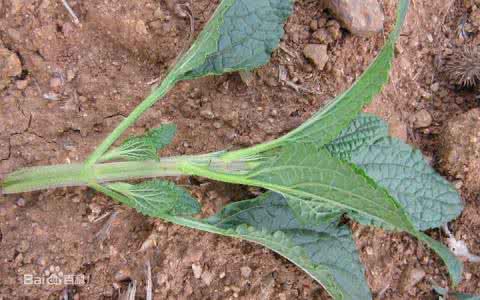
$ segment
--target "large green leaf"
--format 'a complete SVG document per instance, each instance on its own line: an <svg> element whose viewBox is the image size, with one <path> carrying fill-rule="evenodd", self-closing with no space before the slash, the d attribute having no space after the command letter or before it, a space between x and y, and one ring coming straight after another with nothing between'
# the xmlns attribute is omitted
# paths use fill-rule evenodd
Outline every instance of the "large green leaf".
<svg viewBox="0 0 480 300"><path fill-rule="evenodd" d="M387 189L390 195L398 200L415 225L417 229L422 230L439 227L458 217L464 208L458 193L450 183L435 172L424 159L421 153L400 141L389 137L382 138L373 144L353 152L350 161L360 168L379 185Z"/></svg>
<svg viewBox="0 0 480 300"><path fill-rule="evenodd" d="M177 63L172 71L178 79L191 79L209 75L218 75L228 72L253 69L267 63L270 59L271 53L277 46L284 33L283 24L292 11L293 1L289 0L223 0L212 17L190 49Z"/></svg>
<svg viewBox="0 0 480 300"><path fill-rule="evenodd" d="M425 235L418 230L400 203L390 196L384 187L379 185L367 175L364 170L335 158L327 151L310 144L295 143L270 152L272 157L247 176L246 184L263 187L281 194L287 198L296 215L302 217L301 221L307 223L316 223L325 215L325 204L329 209L326 213L332 213L332 209L336 209L355 212L381 224L387 224L390 229L408 232L426 243L442 258L449 269L452 280L456 285L461 279L462 265L446 247Z"/></svg>
<svg viewBox="0 0 480 300"><path fill-rule="evenodd" d="M380 53L375 60L350 89L338 97L324 109L318 112L299 127L280 139L284 141L295 141L312 142L319 146L329 143L337 137L340 133L361 111L364 106L372 101L373 97L379 93L388 80L394 54L395 44L400 34L401 29L405 19L409 4L409 0L400 0L397 12L397 19L395 27L389 38Z"/></svg>
<svg viewBox="0 0 480 300"><path fill-rule="evenodd" d="M276 252L290 260L324 286L334 299L352 300L361 299L372 299L364 275L364 269L359 259L355 244L352 239L351 232L347 226L338 226L338 221L334 222L305 225L301 223L295 218L284 197L278 194L268 193L255 199L237 202L227 206L215 215L207 219L199 220L165 215L163 218L177 224L206 231L256 242Z"/></svg>
<svg viewBox="0 0 480 300"><path fill-rule="evenodd" d="M404 142L387 136L388 128L386 123L377 117L366 114L362 114L357 118L336 139L325 147L335 157L349 161L364 171L366 175L388 191L402 206L418 230L425 230L439 227L456 218L464 208L460 196L450 183L433 170L425 160L420 152ZM370 218L357 214L351 214L358 221L364 224L369 224L382 227L386 226Z"/></svg>
<svg viewBox="0 0 480 300"><path fill-rule="evenodd" d="M385 191L353 170L352 166L333 157L326 150L318 149L316 145L299 143L295 143L281 148L278 152L272 150L273 157L253 171L248 176L248 184L260 186L282 194L296 203L292 206L298 215L314 215L319 212L304 213L319 207L308 203L327 204L341 209L352 210L389 224L399 230L411 231L413 227L401 208ZM315 218L304 219L305 222L316 222Z"/></svg>
<svg viewBox="0 0 480 300"><path fill-rule="evenodd" d="M374 182L378 186L385 189L400 205L417 230L409 232L426 243L442 258L449 269L452 280L456 285L461 279L462 263L443 245L418 231L439 227L456 218L461 212L463 208L462 202L458 193L450 184L433 170L423 158L419 151L398 140L385 136L386 124L382 126L380 120L367 122L368 117L361 115L333 142L325 147L336 157L347 160L354 164L359 174ZM356 211L348 211L349 216L361 223L380 227L391 230L399 229L390 223ZM371 127L367 124L376 124Z"/></svg>

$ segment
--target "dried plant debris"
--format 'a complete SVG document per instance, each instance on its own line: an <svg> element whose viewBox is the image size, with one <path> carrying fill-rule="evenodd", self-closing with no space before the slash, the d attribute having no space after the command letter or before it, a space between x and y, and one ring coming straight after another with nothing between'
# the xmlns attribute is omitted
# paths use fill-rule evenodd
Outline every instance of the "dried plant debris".
<svg viewBox="0 0 480 300"><path fill-rule="evenodd" d="M475 46L465 46L460 48L450 49L440 56L437 63L438 70L448 83L458 88L475 88L480 82L480 45Z"/></svg>

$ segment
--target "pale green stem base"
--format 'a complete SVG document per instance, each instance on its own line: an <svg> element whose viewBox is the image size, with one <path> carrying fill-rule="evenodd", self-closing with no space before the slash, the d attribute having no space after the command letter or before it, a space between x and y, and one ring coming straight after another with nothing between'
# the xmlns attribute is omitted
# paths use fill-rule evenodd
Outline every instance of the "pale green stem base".
<svg viewBox="0 0 480 300"><path fill-rule="evenodd" d="M59 165L36 167L22 169L7 176L2 183L2 193L7 194L33 191L51 188L74 186L84 186L107 182L130 179L149 178L167 176L175 176L184 175L177 167L178 163L169 159L162 161L119 162L92 165L94 166L87 168L82 164Z"/></svg>
<svg viewBox="0 0 480 300"><path fill-rule="evenodd" d="M207 170L216 175L222 177L221 173L232 174L242 174L258 166L259 161L246 161L240 160L227 162L221 157L225 154L217 153L194 156L182 156L162 158L158 161L136 161L103 163L99 163L89 166L82 164L57 165L26 168L9 174L1 184L3 194L27 192L51 188L75 186L97 186L102 183L109 182L126 180L161 177L188 175L196 175L201 176L210 174L203 174ZM221 180L226 178L217 178Z"/></svg>

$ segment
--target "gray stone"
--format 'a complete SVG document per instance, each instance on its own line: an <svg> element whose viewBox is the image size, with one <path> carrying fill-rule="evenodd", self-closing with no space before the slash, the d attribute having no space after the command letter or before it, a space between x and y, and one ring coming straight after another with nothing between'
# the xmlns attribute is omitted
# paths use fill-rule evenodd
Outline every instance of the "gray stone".
<svg viewBox="0 0 480 300"><path fill-rule="evenodd" d="M361 36L369 36L375 33L377 33L383 30L384 14L377 0L326 0L325 4L339 20L345 28L353 34Z"/></svg>

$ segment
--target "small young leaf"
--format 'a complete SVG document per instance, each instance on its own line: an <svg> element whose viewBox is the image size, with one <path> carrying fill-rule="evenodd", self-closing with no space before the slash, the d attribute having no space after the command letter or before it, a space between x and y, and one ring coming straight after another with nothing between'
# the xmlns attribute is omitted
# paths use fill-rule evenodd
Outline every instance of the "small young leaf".
<svg viewBox="0 0 480 300"><path fill-rule="evenodd" d="M193 215L199 213L201 209L200 204L185 190L168 181L153 180L134 185L126 183L115 183L107 185L107 188L126 197L130 201L126 204L133 207L143 214L154 217L161 216L165 214L178 215ZM121 201L123 199L116 199Z"/></svg>
<svg viewBox="0 0 480 300"><path fill-rule="evenodd" d="M379 93L388 80L392 62L394 55L395 44L399 36L409 5L409 0L401 0L398 5L396 26L380 53L372 64L362 75L350 89L338 97L324 109L318 112L303 124L280 139L281 141L302 142L310 142L320 146L327 144L336 138L340 133L355 118L365 105L371 102L374 96Z"/></svg>
<svg viewBox="0 0 480 300"><path fill-rule="evenodd" d="M350 229L345 225L337 227L338 221L328 223L308 224L301 223L295 218L284 197L278 194L267 193L255 199L237 202L228 205L215 215L207 219L199 220L168 216L164 216L164 219L180 225L256 242L272 250L285 257L298 266L325 287L333 298L346 300L371 299L371 295L364 274L364 269L359 259L357 251Z"/></svg>
<svg viewBox="0 0 480 300"><path fill-rule="evenodd" d="M177 63L172 71L178 79L191 79L211 75L218 75L229 72L254 69L269 62L272 52L277 46L284 33L283 24L292 11L293 1L289 0L225 0L220 3L213 16L192 46Z"/></svg>
<svg viewBox="0 0 480 300"><path fill-rule="evenodd" d="M158 151L165 147L172 142L176 132L176 124L165 124L158 128L152 129L143 135L130 137L123 142L121 146L113 149L105 154L100 160L101 161L115 160L120 159L133 161L144 160L158 160Z"/></svg>
<svg viewBox="0 0 480 300"><path fill-rule="evenodd" d="M147 136L151 141L154 145L156 149L156 151L158 151L169 145L173 140L174 137L176 133L177 128L175 124L164 124L157 128L149 130Z"/></svg>

